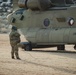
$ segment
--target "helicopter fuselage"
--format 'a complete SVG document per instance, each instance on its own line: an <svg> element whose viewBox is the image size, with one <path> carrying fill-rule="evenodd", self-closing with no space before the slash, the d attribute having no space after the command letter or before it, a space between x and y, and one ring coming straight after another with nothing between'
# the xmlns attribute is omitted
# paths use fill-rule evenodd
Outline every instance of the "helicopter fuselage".
<svg viewBox="0 0 76 75"><path fill-rule="evenodd" d="M72 5L74 6L58 7L53 7L45 11L41 11L35 10L33 11L30 9L27 10L22 8L20 10L20 8L12 13L13 14L10 14L8 18L9 22L13 25L16 25L22 32L27 40L33 44L40 45L57 45L72 44L76 44L76 5Z"/></svg>

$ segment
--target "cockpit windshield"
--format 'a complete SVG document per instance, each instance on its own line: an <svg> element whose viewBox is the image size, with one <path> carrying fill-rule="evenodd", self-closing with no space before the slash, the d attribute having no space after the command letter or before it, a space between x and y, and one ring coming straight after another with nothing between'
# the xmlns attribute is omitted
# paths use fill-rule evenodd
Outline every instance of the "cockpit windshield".
<svg viewBox="0 0 76 75"><path fill-rule="evenodd" d="M24 10L27 10L24 8L23 8L16 10L15 13L18 14L23 14Z"/></svg>

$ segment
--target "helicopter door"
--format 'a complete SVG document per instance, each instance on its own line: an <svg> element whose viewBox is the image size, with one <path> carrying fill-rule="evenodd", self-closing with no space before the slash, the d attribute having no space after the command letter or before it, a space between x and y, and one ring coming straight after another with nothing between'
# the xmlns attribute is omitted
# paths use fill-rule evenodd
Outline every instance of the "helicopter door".
<svg viewBox="0 0 76 75"><path fill-rule="evenodd" d="M42 29L38 31L36 35L38 35L36 37L36 41L39 43L48 43L49 41L49 32L51 31L44 29Z"/></svg>
<svg viewBox="0 0 76 75"><path fill-rule="evenodd" d="M69 38L69 43L76 43L76 28L72 28L70 29Z"/></svg>
<svg viewBox="0 0 76 75"><path fill-rule="evenodd" d="M64 30L65 29L55 29L51 30L49 37L49 42L52 43L63 43Z"/></svg>
<svg viewBox="0 0 76 75"><path fill-rule="evenodd" d="M70 28L66 28L68 29L65 29L64 34L64 43L68 43L69 41L69 40Z"/></svg>

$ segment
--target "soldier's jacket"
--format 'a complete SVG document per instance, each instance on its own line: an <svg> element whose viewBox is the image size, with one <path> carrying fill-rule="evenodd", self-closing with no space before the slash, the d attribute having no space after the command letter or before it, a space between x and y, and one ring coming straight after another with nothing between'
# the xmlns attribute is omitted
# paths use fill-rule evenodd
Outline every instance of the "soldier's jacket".
<svg viewBox="0 0 76 75"><path fill-rule="evenodd" d="M12 45L16 45L14 44L20 43L20 34L16 31L11 31L10 36L9 34L10 40L10 44Z"/></svg>

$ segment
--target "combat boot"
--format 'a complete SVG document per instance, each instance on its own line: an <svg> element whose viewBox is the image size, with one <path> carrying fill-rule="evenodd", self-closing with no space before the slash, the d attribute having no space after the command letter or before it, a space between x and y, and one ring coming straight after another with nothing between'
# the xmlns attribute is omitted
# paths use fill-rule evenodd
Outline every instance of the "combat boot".
<svg viewBox="0 0 76 75"><path fill-rule="evenodd" d="M13 59L15 59L13 55L12 58Z"/></svg>
<svg viewBox="0 0 76 75"><path fill-rule="evenodd" d="M16 58L19 60L21 60L19 57L18 51L15 51Z"/></svg>
<svg viewBox="0 0 76 75"><path fill-rule="evenodd" d="M22 60L18 57L17 58L18 60Z"/></svg>
<svg viewBox="0 0 76 75"><path fill-rule="evenodd" d="M14 59L15 59L14 56L14 50L12 48L11 54L11 58Z"/></svg>

